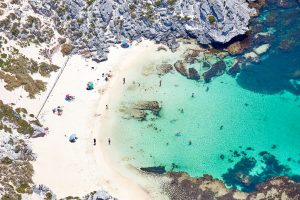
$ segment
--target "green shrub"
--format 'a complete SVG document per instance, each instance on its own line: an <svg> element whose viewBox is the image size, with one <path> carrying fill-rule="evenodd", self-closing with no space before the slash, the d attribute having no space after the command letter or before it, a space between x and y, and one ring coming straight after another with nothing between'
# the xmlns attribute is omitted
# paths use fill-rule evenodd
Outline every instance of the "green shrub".
<svg viewBox="0 0 300 200"><path fill-rule="evenodd" d="M52 194L50 192L46 193L45 197L46 195L46 200L51 200L52 198Z"/></svg>
<svg viewBox="0 0 300 200"><path fill-rule="evenodd" d="M86 0L86 2L88 6L92 5L95 1L96 0Z"/></svg>
<svg viewBox="0 0 300 200"><path fill-rule="evenodd" d="M154 5L156 6L154 7L158 7L162 6L162 1L161 0L157 0L158 1L155 1Z"/></svg>
<svg viewBox="0 0 300 200"><path fill-rule="evenodd" d="M16 37L18 36L20 32L18 28L19 26L19 24L18 23L14 23L10 31L12 34L13 35Z"/></svg>
<svg viewBox="0 0 300 200"><path fill-rule="evenodd" d="M70 44L65 43L65 44L62 45L61 50L62 53L65 57L65 55L69 55L72 51L73 50L73 46Z"/></svg>
<svg viewBox="0 0 300 200"><path fill-rule="evenodd" d="M169 0L166 2L170 5L174 5L177 1L178 0Z"/></svg>
<svg viewBox="0 0 300 200"><path fill-rule="evenodd" d="M9 159L11 158L5 157L1 160L1 164L3 164L8 165L13 163L13 160Z"/></svg>
<svg viewBox="0 0 300 200"><path fill-rule="evenodd" d="M212 24L216 22L216 20L214 16L210 15L209 17L208 15L208 19L210 23L211 24Z"/></svg>
<svg viewBox="0 0 300 200"><path fill-rule="evenodd" d="M1 55L2 56L0 57L4 59L7 58L7 54L2 53Z"/></svg>
<svg viewBox="0 0 300 200"><path fill-rule="evenodd" d="M30 187L28 183L24 182L22 182L18 188L15 190L19 193L30 193L28 194L32 193L30 191Z"/></svg>

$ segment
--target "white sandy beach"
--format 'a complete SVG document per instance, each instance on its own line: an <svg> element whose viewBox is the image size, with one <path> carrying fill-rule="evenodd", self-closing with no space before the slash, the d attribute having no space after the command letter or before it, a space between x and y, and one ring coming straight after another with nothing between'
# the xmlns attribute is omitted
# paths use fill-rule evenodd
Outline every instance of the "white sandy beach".
<svg viewBox="0 0 300 200"><path fill-rule="evenodd" d="M168 199L161 192L160 188L161 178L139 173L137 169L122 162L122 158L113 160L110 156L115 156L108 145L109 131L107 131L111 119L109 113L106 109L106 105L109 105L109 111L116 110L116 103L126 89L135 79L135 75L141 72L143 63L151 63L158 60L172 62L183 52L181 48L174 54L169 51L156 51L159 46L149 41L144 41L127 49L119 47L111 47L107 62L96 63L79 55L71 56L64 70L38 118L43 125L49 128L49 134L44 137L31 139L33 150L37 157L36 161L32 162L34 169L33 180L35 184L43 184L50 188L60 198L71 196L82 196L96 190L103 189L107 191L114 197L123 200ZM2 100L6 103L15 103L17 107L26 107L29 113L38 114L60 71L51 74L51 78L34 77L48 82L47 91L37 95L35 99L29 99L25 91L21 88L12 91L8 91L1 87ZM52 56L52 62L62 67L67 59L58 52ZM52 109L60 105L63 109L62 117L52 113ZM101 75L112 71L112 77L107 83ZM75 100L71 102L64 101L66 93L75 96ZM89 91L85 88L90 80L95 84L95 89ZM79 139L74 143L69 143L70 134L76 134ZM39 52L28 52L23 50L24 54L36 54ZM97 141L97 146L92 145L95 137ZM122 78L126 76L126 83L124 86Z"/></svg>
<svg viewBox="0 0 300 200"><path fill-rule="evenodd" d="M137 46L133 46L129 49L113 48L109 54L108 61L101 63L96 63L85 59L80 56L72 56L69 61L64 71L40 115L39 119L44 126L49 127L49 134L42 138L32 139L33 150L37 155L37 159L33 164L35 173L33 179L36 184L44 184L52 189L58 198L69 196L81 196L95 190L103 189L106 190L113 196L123 200L132 200L151 199L148 191L139 186L134 180L119 173L118 166L113 166L105 154L107 153L107 149L100 146L107 145L107 136L104 134L99 122L105 113L105 106L109 100L114 94L110 91L103 92L104 89L108 90L116 84L122 85L122 76L131 65L147 56L150 51L154 52L159 46L147 41L145 41ZM105 82L101 74L109 71L112 70L113 77L109 82ZM52 109L58 106L62 106L64 111L62 117L52 113ZM75 133L79 138L76 143L70 143L68 139L68 135ZM93 80L96 88L91 91L86 91L86 83ZM68 102L64 100L66 94L74 95L76 99L72 102ZM97 138L97 145L93 146L93 138Z"/></svg>

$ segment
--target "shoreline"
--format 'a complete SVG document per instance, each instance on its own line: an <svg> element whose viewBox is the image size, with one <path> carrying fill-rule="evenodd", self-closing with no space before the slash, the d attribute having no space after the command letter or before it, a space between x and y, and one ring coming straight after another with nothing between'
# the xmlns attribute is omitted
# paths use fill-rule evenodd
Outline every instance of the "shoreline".
<svg viewBox="0 0 300 200"><path fill-rule="evenodd" d="M128 49L119 49L113 48L109 55L109 60L101 63L87 62L80 56L72 56L69 61L65 70L49 98L40 116L41 123L50 129L49 135L31 140L33 149L37 156L36 162L32 162L35 172L33 179L36 184L43 184L51 188L58 198L71 195L76 196L81 196L86 194L95 190L104 189L113 196L120 199L129 200L151 199L149 193L128 177L123 176L109 160L106 155L108 153L102 146L107 145L107 140L106 135L102 133L99 120L103 118L102 113L105 117L105 105L107 100L114 96L109 89L114 85L118 84L120 77L132 66L149 54L146 52L156 50L159 45L155 45L153 42L143 41L143 42ZM108 73L111 69L113 76L107 83L103 80L95 81L95 78L101 77L101 73ZM52 113L52 108L58 106L62 106L64 111L62 116L57 116ZM85 86L88 81L94 81L95 83L95 89L91 91L86 91ZM77 142L73 144L68 141L68 136L73 133L77 134L78 138ZM68 93L75 96L74 102L68 102L64 101L64 95ZM97 145L93 147L93 138L97 138ZM94 65L94 69L90 68Z"/></svg>
<svg viewBox="0 0 300 200"><path fill-rule="evenodd" d="M147 188L147 192L151 195L151 199L164 200L169 199L162 189L161 186L164 182L169 181L169 178L161 176L151 175L143 172L124 161L128 158L121 158L116 151L118 147L114 147L114 139L112 133L115 131L111 127L114 123L114 118L119 107L120 101L130 87L131 88L136 82L137 78L144 76L142 73L149 70L157 65L161 65L163 63L175 63L182 56L185 51L195 44L181 45L179 50L173 53L169 50L165 51L157 51L157 48L161 46L147 41L148 45L137 54L138 59L134 60L125 60L126 64L119 67L114 73L114 75L110 82L107 86L98 106L98 113L102 114L97 122L94 129L99 134L96 140L101 142L99 148L104 154L104 159L113 167L117 167L113 170L117 171L128 179L133 179L143 188ZM124 76L126 79L126 84L121 83ZM110 146L108 144L108 138L112 138ZM104 108L108 105L108 111ZM128 199L124 197L120 199Z"/></svg>

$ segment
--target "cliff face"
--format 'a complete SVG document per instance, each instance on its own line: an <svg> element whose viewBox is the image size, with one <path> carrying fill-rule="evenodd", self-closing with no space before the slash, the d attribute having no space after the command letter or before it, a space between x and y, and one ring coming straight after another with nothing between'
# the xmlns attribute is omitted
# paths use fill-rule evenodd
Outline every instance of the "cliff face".
<svg viewBox="0 0 300 200"><path fill-rule="evenodd" d="M108 51L108 47L118 41L122 35L132 40L138 40L142 37L156 41L168 45L173 51L179 46L175 38L195 38L200 44L208 44L212 42L219 42L224 43L229 41L234 37L238 35L243 34L248 30L247 25L251 16L256 14L255 9L248 7L248 3L244 0L233 0L229 1L219 0L150 0L146 1L134 0L67 0L63 1L47 0L29 0L29 6L25 9L32 9L34 13L49 21L53 22L53 29L57 31L63 37L69 38L74 46L73 52L76 53L80 50L90 50L97 51L97 55L93 59L100 61L107 59L106 55ZM27 39L26 33L19 30L20 34L10 34L11 38L18 38ZM18 17L22 17L24 9L20 9L15 4L11 9L18 9L15 13ZM24 7L27 2L19 0L19 5ZM34 29L35 35L45 35L36 33L40 30ZM16 30L20 27L14 27Z"/></svg>

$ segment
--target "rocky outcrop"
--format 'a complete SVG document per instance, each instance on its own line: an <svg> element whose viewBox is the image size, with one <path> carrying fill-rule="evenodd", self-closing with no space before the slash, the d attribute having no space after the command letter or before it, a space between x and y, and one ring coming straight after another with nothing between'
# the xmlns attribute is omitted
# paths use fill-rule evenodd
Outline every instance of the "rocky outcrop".
<svg viewBox="0 0 300 200"><path fill-rule="evenodd" d="M226 63L223 61L219 61L217 62L211 66L211 68L207 71L203 73L203 77L205 81L205 82L209 82L213 77L222 75L225 71L226 67Z"/></svg>
<svg viewBox="0 0 300 200"><path fill-rule="evenodd" d="M103 190L100 190L92 192L91 193L81 198L83 200L117 200L117 198L112 197L109 193Z"/></svg>
<svg viewBox="0 0 300 200"><path fill-rule="evenodd" d="M172 172L167 174L171 181L164 183L164 188L165 192L169 195L170 199L175 200L195 199L200 200L237 200L237 199L241 200L272 199L300 199L300 183L297 183L291 180L287 177L276 177L269 180L257 186L257 191L247 193L243 192L233 189L227 189L222 181L215 179L208 175L204 175L203 177L193 178L188 175L189 174L178 172ZM242 177L246 185L248 180L247 177Z"/></svg>
<svg viewBox="0 0 300 200"><path fill-rule="evenodd" d="M119 110L121 113L123 118L128 119L130 119L145 120L148 113L147 112L149 111L158 116L161 109L159 102L155 101L137 101L139 102L131 103L126 103L122 105L119 109Z"/></svg>
<svg viewBox="0 0 300 200"><path fill-rule="evenodd" d="M182 75L188 77L188 71L186 65L187 65L184 61L180 60L178 61L174 64L174 67L176 70L178 72Z"/></svg>
<svg viewBox="0 0 300 200"><path fill-rule="evenodd" d="M181 60L177 61L174 65L174 67L178 73L179 72L182 75L190 79L195 80L199 80L200 78L200 76L198 72L195 68L191 67L187 69L187 63L184 61Z"/></svg>
<svg viewBox="0 0 300 200"><path fill-rule="evenodd" d="M189 68L188 73L188 78L194 80L199 80L200 78L200 76L198 72L195 68Z"/></svg>
<svg viewBox="0 0 300 200"><path fill-rule="evenodd" d="M267 52L270 47L270 45L268 44L264 44L252 50L258 55L261 55Z"/></svg>
<svg viewBox="0 0 300 200"><path fill-rule="evenodd" d="M94 191L82 197L74 196L69 196L65 198L60 198L60 200L68 200L72 199L81 200L117 200L117 198L112 197L109 193L103 190L96 190L98 191ZM32 191L34 195L39 197L38 199L53 200L58 200L58 199L55 193L53 193L53 191L44 185L34 185L33 187L33 191ZM26 199L32 199L32 197L28 196L28 198L23 198ZM35 198L33 199L37 199L38 198Z"/></svg>
<svg viewBox="0 0 300 200"><path fill-rule="evenodd" d="M244 49L248 46L244 44L246 43L242 41L238 41L234 43L233 43L227 47L227 51L232 55L236 55L241 54L246 50Z"/></svg>
<svg viewBox="0 0 300 200"><path fill-rule="evenodd" d="M32 8L36 13L52 19L60 34L70 39L75 48L72 53L77 53L82 50L87 50L96 51L96 54L92 56L94 60L101 61L106 59L109 46L119 42L121 35L132 40L139 40L143 37L166 45L173 51L177 49L179 45L176 41L177 38L195 38L200 44L208 44L212 42L217 42L226 43L236 36L245 33L248 29L248 22L251 16L256 13L255 9L249 8L246 0L233 0L229 1L217 0L212 1L210 0L198 1L194 0L172 1L159 1L151 0L147 1L121 0L116 1L110 0L106 1L102 0L89 1L81 0L72 1L72 0L61 1L51 0L30 0L29 2Z"/></svg>
<svg viewBox="0 0 300 200"><path fill-rule="evenodd" d="M227 71L228 74L234 77L241 71L241 67L242 63L241 65L242 62L238 60L238 61L233 64Z"/></svg>
<svg viewBox="0 0 300 200"><path fill-rule="evenodd" d="M173 66L170 64L163 64L161 65L160 65L156 67L157 73L157 74L161 76L166 74L172 71L173 70Z"/></svg>
<svg viewBox="0 0 300 200"><path fill-rule="evenodd" d="M138 102L133 104L132 107L133 109L142 110L146 110L151 111L155 114L158 115L160 110L161 110L161 108L159 102L155 101L140 101Z"/></svg>

